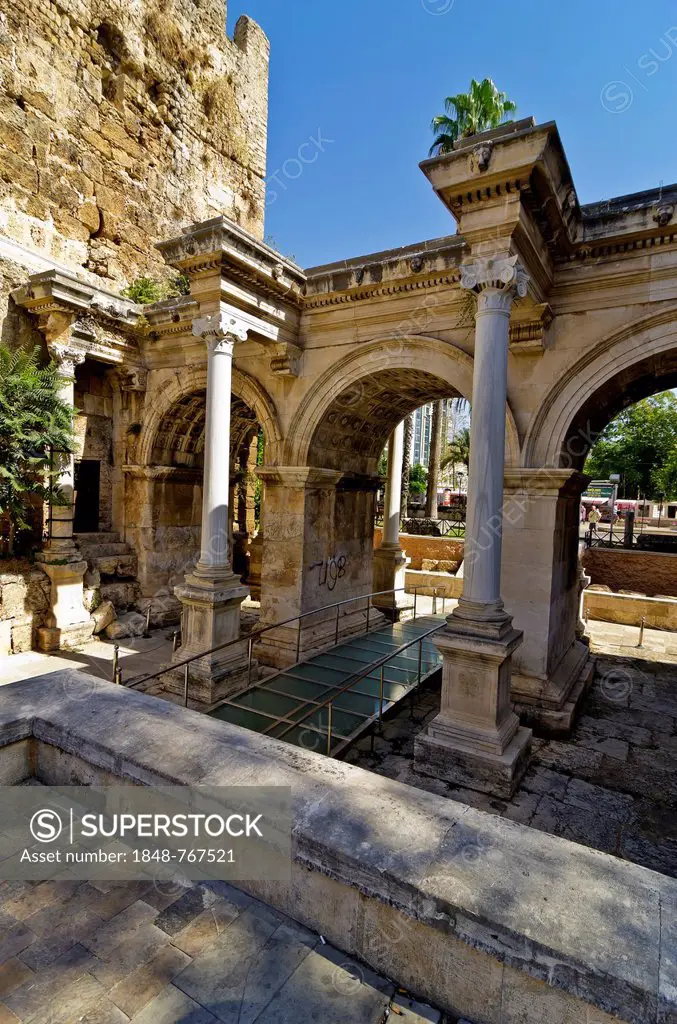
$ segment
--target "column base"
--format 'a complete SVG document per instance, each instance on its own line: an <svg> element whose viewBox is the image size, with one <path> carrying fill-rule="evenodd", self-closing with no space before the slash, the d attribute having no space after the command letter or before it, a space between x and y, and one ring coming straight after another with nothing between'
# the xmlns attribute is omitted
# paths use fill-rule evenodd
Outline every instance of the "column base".
<svg viewBox="0 0 677 1024"><path fill-rule="evenodd" d="M407 560L399 545L383 545L374 551L372 566L372 584L374 592L383 591L394 591L394 593L384 593L371 599L373 606L379 609L389 620L398 621L403 609L411 607L412 603L412 597L404 592Z"/></svg>
<svg viewBox="0 0 677 1024"><path fill-rule="evenodd" d="M240 662L232 667L221 672L203 669L197 661L189 666L189 685L188 690L189 706L198 705L194 709L206 712L235 693L247 688L250 680L248 664ZM163 686L166 691L184 697L185 689L184 668L176 668L163 676ZM251 670L251 683L255 683L258 677L258 662L253 660Z"/></svg>
<svg viewBox="0 0 677 1024"><path fill-rule="evenodd" d="M571 647L551 676L544 679L518 674L512 675L511 696L515 710L522 722L530 726L540 735L564 738L569 735L580 712L593 680L594 666L587 644L577 641Z"/></svg>
<svg viewBox="0 0 677 1024"><path fill-rule="evenodd" d="M37 631L37 645L39 650L45 652L51 652L59 650L76 650L92 639L95 624L92 619L86 622L60 628L56 627L39 627Z"/></svg>
<svg viewBox="0 0 677 1024"><path fill-rule="evenodd" d="M460 622L461 632L452 614L447 628L436 635L433 641L443 655L441 709L439 714L415 741L415 770L456 785L490 793L505 799L513 795L527 767L532 734L530 729L521 727L510 705L510 678L512 654L522 641L523 634L502 621L493 623L494 635L489 638L482 632L490 627L488 622L478 622L479 632L472 635L470 619Z"/></svg>
<svg viewBox="0 0 677 1024"><path fill-rule="evenodd" d="M420 735L415 741L415 772L437 778L459 787L472 789L491 794L504 799L510 799L516 791L528 765L532 734L529 728L519 727L502 755L480 753L454 746L430 733Z"/></svg>
<svg viewBox="0 0 677 1024"><path fill-rule="evenodd" d="M182 644L173 659L180 662L193 655L202 655L189 665L189 698L202 703L211 704L246 685L248 645L246 639L220 650L213 649L240 638L240 605L249 591L231 571L213 579L195 575L187 576L184 584L175 587L175 594L182 604ZM166 687L172 692L184 693L183 670L177 670Z"/></svg>

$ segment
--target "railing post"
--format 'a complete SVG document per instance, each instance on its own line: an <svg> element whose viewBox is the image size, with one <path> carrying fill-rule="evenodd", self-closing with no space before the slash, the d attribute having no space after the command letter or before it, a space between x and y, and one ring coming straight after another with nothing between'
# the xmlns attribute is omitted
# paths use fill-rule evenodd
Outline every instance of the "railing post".
<svg viewBox="0 0 677 1024"><path fill-rule="evenodd" d="M338 645L339 633L339 622L340 604L337 604L336 613L335 637L335 646Z"/></svg>
<svg viewBox="0 0 677 1024"><path fill-rule="evenodd" d="M332 725L333 721L333 706L331 701L328 706L328 718L327 741L327 756L331 756Z"/></svg>
<svg viewBox="0 0 677 1024"><path fill-rule="evenodd" d="M422 645L423 641L422 638L419 642L418 672L418 686L421 682L422 672Z"/></svg>
<svg viewBox="0 0 677 1024"><path fill-rule="evenodd" d="M118 682L118 671L119 649L119 645L114 643L113 652L113 662L112 669L113 681L116 685Z"/></svg>
<svg viewBox="0 0 677 1024"><path fill-rule="evenodd" d="M433 594L432 614L435 615L437 614L437 590L436 588Z"/></svg>
<svg viewBox="0 0 677 1024"><path fill-rule="evenodd" d="M301 619L299 616L298 623L297 633L296 654L296 662L298 663L300 659L301 633Z"/></svg>
<svg viewBox="0 0 677 1024"><path fill-rule="evenodd" d="M396 591L393 587L392 600L392 605L393 623L395 622L396 610Z"/></svg>
<svg viewBox="0 0 677 1024"><path fill-rule="evenodd" d="M414 597L413 618L412 622L416 619L417 609L417 587L414 587Z"/></svg>
<svg viewBox="0 0 677 1024"><path fill-rule="evenodd" d="M184 665L184 707L188 708L188 698L189 676L189 664Z"/></svg>
<svg viewBox="0 0 677 1024"><path fill-rule="evenodd" d="M175 630L172 635L172 653L175 653L178 647L179 630Z"/></svg>
<svg viewBox="0 0 677 1024"><path fill-rule="evenodd" d="M379 707L379 723L382 723L383 709L384 685L384 665L381 665L380 670L380 684Z"/></svg>
<svg viewBox="0 0 677 1024"><path fill-rule="evenodd" d="M253 645L253 638L249 636L248 643L248 685L251 685L252 661Z"/></svg>
<svg viewBox="0 0 677 1024"><path fill-rule="evenodd" d="M638 648L644 647L643 646L644 632L646 619L642 616L641 620L639 636Z"/></svg>
<svg viewBox="0 0 677 1024"><path fill-rule="evenodd" d="M144 633L144 637L150 637L150 629L151 607L150 601L146 612L146 616Z"/></svg>
<svg viewBox="0 0 677 1024"><path fill-rule="evenodd" d="M442 615L445 616L445 610L446 596L447 595L443 594L442 599Z"/></svg>
<svg viewBox="0 0 677 1024"><path fill-rule="evenodd" d="M367 597L366 618L366 627L365 634L366 632L368 635L369 629L370 607L370 597Z"/></svg>

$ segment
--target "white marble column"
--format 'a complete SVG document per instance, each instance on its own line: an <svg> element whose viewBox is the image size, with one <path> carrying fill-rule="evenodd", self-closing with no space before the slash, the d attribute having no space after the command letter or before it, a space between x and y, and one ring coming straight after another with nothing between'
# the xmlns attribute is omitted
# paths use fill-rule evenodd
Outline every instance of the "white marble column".
<svg viewBox="0 0 677 1024"><path fill-rule="evenodd" d="M415 767L423 773L508 798L513 794L526 767L532 732L520 726L510 704L511 658L523 636L504 609L500 594L502 518L509 327L510 312L515 295L527 296L527 276L515 256L483 259L462 268L461 286L475 292L477 299L467 523L464 556L464 588L462 597L434 642L443 655L441 713L431 722L426 733L416 738Z"/></svg>
<svg viewBox="0 0 677 1024"><path fill-rule="evenodd" d="M500 594L502 539L502 513L504 477L508 347L510 314L515 294L526 295L527 285L526 274L517 262L517 257L481 261L462 268L461 286L476 293L477 301L473 380L471 439L467 497L467 517L464 558L464 590L458 606L452 614L456 619L467 620L476 628L479 623L487 624L483 631L493 633L509 627L510 620L504 609Z"/></svg>
<svg viewBox="0 0 677 1024"><path fill-rule="evenodd" d="M216 314L194 320L192 333L207 343L207 379L204 466L201 532L201 554L194 570L194 576L216 581L233 576L230 561L230 432L232 365L235 343L247 341L247 331L243 324L231 317Z"/></svg>
<svg viewBox="0 0 677 1024"><path fill-rule="evenodd" d="M403 451L404 447L404 420L394 430L390 436L388 444L388 461L384 505L384 523L381 543L374 553L373 566L373 591L394 591L374 598L373 604L383 610L393 609L397 610L406 604L406 596L404 592L406 559L399 542L401 507Z"/></svg>
<svg viewBox="0 0 677 1024"><path fill-rule="evenodd" d="M175 657L178 662L189 656L209 651L238 637L240 632L240 604L249 592L232 570L230 554L230 427L232 364L235 345L247 340L247 328L243 322L229 314L216 313L193 320L193 334L205 341L207 348L207 380L204 467L200 558L183 584L175 588L176 595L182 603L182 644ZM190 695L194 700L210 704L241 686L244 651L238 644L205 654L191 665L190 674L191 686ZM182 677L173 682L172 689L183 687Z"/></svg>
<svg viewBox="0 0 677 1024"><path fill-rule="evenodd" d="M50 580L50 607L45 625L38 630L38 646L46 651L78 647L92 637L94 624L83 602L83 580L87 565L75 543L73 536L73 527L75 492L75 461L73 453L60 452L52 456L58 472L55 482L60 492L59 498L50 500L48 538L43 549L36 559ZM71 326L64 328L63 318L58 318L58 324L43 324L47 339L49 353L56 363L62 379L59 396L69 406L74 407L75 368L85 360L85 353L68 341ZM59 341L52 341L49 337L50 328L59 331Z"/></svg>

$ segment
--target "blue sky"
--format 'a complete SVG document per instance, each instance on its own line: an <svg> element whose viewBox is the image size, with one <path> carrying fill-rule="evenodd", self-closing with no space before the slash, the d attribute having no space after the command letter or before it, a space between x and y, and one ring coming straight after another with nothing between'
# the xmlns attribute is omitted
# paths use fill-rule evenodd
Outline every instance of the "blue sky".
<svg viewBox="0 0 677 1024"><path fill-rule="evenodd" d="M673 0L650 0L640 6L629 0L522 0L512 5L491 0L229 0L228 33L243 12L259 22L272 42L268 166L270 196L265 235L282 251L306 267L454 232L455 223L432 193L418 166L430 146L429 121L442 108L444 96L466 90L471 77L493 77L518 105L518 116L534 115L538 121L557 120L581 202L589 202L677 181L677 7Z"/></svg>

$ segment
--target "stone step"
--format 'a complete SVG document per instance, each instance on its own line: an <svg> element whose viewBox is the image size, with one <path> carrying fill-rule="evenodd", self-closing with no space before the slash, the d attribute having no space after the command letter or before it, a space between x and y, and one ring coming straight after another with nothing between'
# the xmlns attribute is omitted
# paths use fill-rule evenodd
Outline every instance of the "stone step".
<svg viewBox="0 0 677 1024"><path fill-rule="evenodd" d="M138 566L136 554L131 553L116 555L107 555L88 558L90 568L99 571L102 577L114 577L130 579L134 578L137 574Z"/></svg>
<svg viewBox="0 0 677 1024"><path fill-rule="evenodd" d="M74 533L74 538L77 544L83 542L86 544L94 542L109 543L120 543L120 536L118 531L108 531L106 532L95 532Z"/></svg>
<svg viewBox="0 0 677 1024"><path fill-rule="evenodd" d="M120 613L132 609L140 597L141 589L140 584L136 581L130 581L117 580L102 582L100 587L101 595L103 600L110 600L113 604L117 613Z"/></svg>
<svg viewBox="0 0 677 1024"><path fill-rule="evenodd" d="M78 545L83 556L87 559L99 557L132 554L133 552L129 545L124 542L98 543L80 541Z"/></svg>

